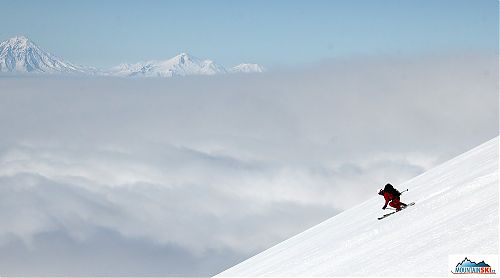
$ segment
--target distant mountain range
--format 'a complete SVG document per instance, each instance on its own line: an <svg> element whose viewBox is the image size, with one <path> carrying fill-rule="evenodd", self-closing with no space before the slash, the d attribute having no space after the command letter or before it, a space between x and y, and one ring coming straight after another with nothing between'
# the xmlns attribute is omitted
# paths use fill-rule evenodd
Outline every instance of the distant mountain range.
<svg viewBox="0 0 500 278"><path fill-rule="evenodd" d="M43 50L25 36L16 36L0 43L0 73L24 74L81 75L95 75L110 76L133 77L167 77L197 75L211 75L231 73L260 73L265 71L261 65L244 63L228 69L218 64L211 60L197 58L186 53L182 53L170 59L164 60L157 60L132 64L121 64L110 69L101 69L78 65L65 61Z"/></svg>

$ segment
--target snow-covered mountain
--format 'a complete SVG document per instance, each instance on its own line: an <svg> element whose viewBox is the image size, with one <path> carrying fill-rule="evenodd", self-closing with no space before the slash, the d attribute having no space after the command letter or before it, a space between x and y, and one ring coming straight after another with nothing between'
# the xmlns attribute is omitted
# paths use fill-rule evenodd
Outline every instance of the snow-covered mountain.
<svg viewBox="0 0 500 278"><path fill-rule="evenodd" d="M261 73L265 71L265 68L262 66L258 64L243 63L233 67L229 70L229 72L234 73Z"/></svg>
<svg viewBox="0 0 500 278"><path fill-rule="evenodd" d="M241 64L228 70L224 67L208 59L201 59L193 56L186 53L182 53L170 59L164 60L157 60L132 64L122 64L107 70L102 70L92 67L80 66L60 59L43 50L30 40L23 36L16 36L0 43L0 73L12 73L17 74L22 73L65 74L74 74L97 75L129 77L167 77L197 75L211 75L241 72L245 73L254 72L263 72L263 67L257 64Z"/></svg>
<svg viewBox="0 0 500 278"><path fill-rule="evenodd" d="M57 74L91 74L95 73L95 69L76 65L62 60L39 48L34 42L23 36L16 36L0 43L0 72L19 73L34 73Z"/></svg>
<svg viewBox="0 0 500 278"><path fill-rule="evenodd" d="M122 76L133 76L156 77L169 77L195 75L209 75L222 74L227 72L225 68L208 59L200 59L186 53L182 53L170 59L161 61L150 61L142 63L130 64L123 64L111 69L110 71L111 75Z"/></svg>
<svg viewBox="0 0 500 278"><path fill-rule="evenodd" d="M110 76L133 77L167 77L197 75L211 75L242 72L242 73L259 72L263 72L263 67L257 64L241 64L232 68L229 70L209 59L201 59L193 56L186 53L182 53L170 59L164 60L156 60L132 64L122 64L107 70L102 70L92 67L81 66L62 60L38 47L34 42L23 36L16 36L0 43L0 73L17 73L70 74L101 75Z"/></svg>
<svg viewBox="0 0 500 278"><path fill-rule="evenodd" d="M165 60L156 60L132 64L122 64L109 70L110 75L119 76L131 76L136 77L140 76L147 77L169 77L195 75L212 75L230 73L260 73L264 71L263 67L257 64L241 64L234 67L229 70L209 59L201 59L185 53L182 53L172 58Z"/></svg>
<svg viewBox="0 0 500 278"><path fill-rule="evenodd" d="M415 201L415 205L381 220L376 218L387 212L382 211L383 200L379 195L354 207L223 272L219 276L245 277L266 276L322 276L326 277L341 276L389 276L393 277L414 276L450 276L449 256L456 254L471 254L494 255L499 253L498 232L499 187L498 172L499 151L498 147L499 141L498 137L471 150L396 187L410 190L402 195L402 202ZM450 261L454 267L459 261Z"/></svg>

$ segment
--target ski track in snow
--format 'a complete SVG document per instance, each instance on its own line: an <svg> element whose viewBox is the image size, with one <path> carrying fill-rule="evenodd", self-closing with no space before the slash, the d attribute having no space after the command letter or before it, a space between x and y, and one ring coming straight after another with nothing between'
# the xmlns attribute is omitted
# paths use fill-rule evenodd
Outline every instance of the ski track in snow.
<svg viewBox="0 0 500 278"><path fill-rule="evenodd" d="M499 204L498 185L498 137L475 148L400 185L395 185L399 190L410 189L402 195L402 202L415 202L415 205L382 220L376 220L386 212L381 209L384 200L377 196L271 248L223 272L218 276L394 276L447 276L450 272L448 265L448 256L455 254L498 254L498 208Z"/></svg>

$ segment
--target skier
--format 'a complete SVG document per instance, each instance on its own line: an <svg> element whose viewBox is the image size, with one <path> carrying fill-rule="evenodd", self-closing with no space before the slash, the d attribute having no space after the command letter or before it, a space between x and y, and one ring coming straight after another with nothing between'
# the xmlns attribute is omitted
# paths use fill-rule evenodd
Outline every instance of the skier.
<svg viewBox="0 0 500 278"><path fill-rule="evenodd" d="M407 206L407 204L400 202L400 197L401 193L390 184L389 183L385 185L384 189L380 189L379 193L377 194L384 196L385 200L385 203L382 209L384 209L385 210L388 204L392 207L396 209L396 211L398 211Z"/></svg>

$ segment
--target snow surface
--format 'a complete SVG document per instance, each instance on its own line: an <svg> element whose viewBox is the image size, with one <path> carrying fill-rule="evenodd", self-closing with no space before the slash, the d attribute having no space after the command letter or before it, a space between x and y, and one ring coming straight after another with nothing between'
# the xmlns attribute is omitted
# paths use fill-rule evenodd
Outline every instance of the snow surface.
<svg viewBox="0 0 500 278"><path fill-rule="evenodd" d="M498 209L499 205L498 160L498 137L467 152L400 185L395 185L399 190L410 189L402 195L402 201L408 203L414 201L415 205L382 220L376 218L388 212L382 210L383 202L382 196L377 196L337 215L322 223L271 248L219 274L218 276L391 276L449 276L448 256L455 254L498 254Z"/></svg>
<svg viewBox="0 0 500 278"><path fill-rule="evenodd" d="M0 73L12 73L65 74L99 75L110 76L133 77L167 77L197 75L210 75L230 73L242 73L263 72L263 67L257 64L241 64L232 68L229 70L209 59L201 59L190 55L186 53L182 53L170 59L164 60L156 60L131 64L123 63L110 69L102 70L92 67L88 67L76 65L58 58L43 50L25 36L16 36L0 43Z"/></svg>

